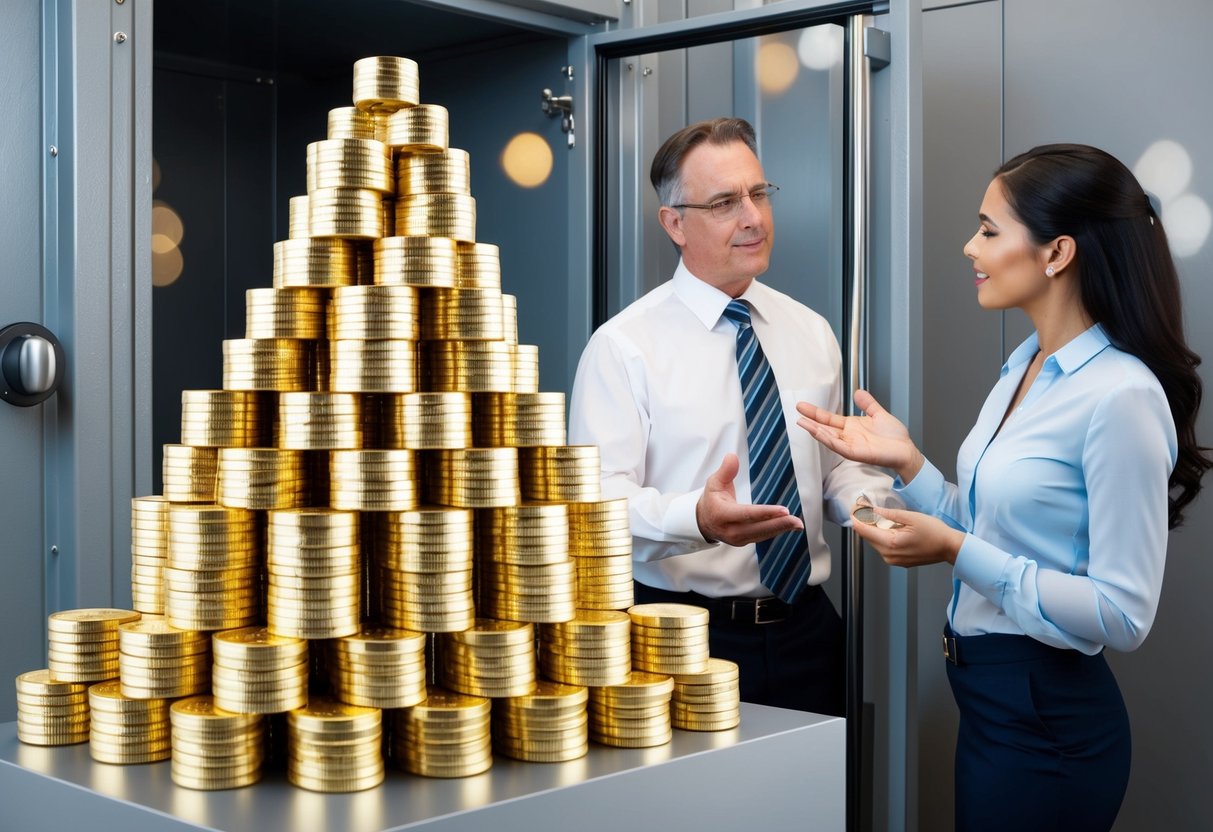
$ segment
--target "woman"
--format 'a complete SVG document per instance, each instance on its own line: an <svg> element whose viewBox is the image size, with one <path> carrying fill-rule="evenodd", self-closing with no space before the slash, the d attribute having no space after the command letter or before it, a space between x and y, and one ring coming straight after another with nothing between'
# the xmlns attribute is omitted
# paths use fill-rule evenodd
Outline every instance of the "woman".
<svg viewBox="0 0 1213 832"><path fill-rule="evenodd" d="M825 446L851 459L887 466L897 472L899 493L914 511L876 510L901 526L855 524L858 532L891 564L908 567L941 562L953 564L953 592L944 633L948 676L961 714L956 756L956 829L961 830L1108 830L1118 813L1129 775L1130 733L1124 704L1101 650L1133 650L1142 643L1154 619L1163 575L1168 529L1177 527L1211 463L1195 440L1194 427L1203 387L1195 369L1201 360L1184 343L1178 279L1161 223L1139 184L1124 165L1099 149L1078 145L1046 145L1013 158L997 170L981 204L979 230L963 249L975 268L978 303L985 309L1023 309L1036 331L1010 355L957 459L958 485L949 484L915 447L906 429L863 390L854 397L864 416L843 418L802 402L800 424Z"/></svg>

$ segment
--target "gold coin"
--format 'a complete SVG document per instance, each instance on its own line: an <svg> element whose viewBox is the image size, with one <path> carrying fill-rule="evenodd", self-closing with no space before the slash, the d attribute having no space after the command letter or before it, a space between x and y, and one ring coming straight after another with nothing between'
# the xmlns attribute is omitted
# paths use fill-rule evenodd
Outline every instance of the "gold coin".
<svg viewBox="0 0 1213 832"><path fill-rule="evenodd" d="M132 610L105 608L85 608L52 613L48 618L48 630L53 633L76 634L116 631L119 624L140 619L140 613Z"/></svg>

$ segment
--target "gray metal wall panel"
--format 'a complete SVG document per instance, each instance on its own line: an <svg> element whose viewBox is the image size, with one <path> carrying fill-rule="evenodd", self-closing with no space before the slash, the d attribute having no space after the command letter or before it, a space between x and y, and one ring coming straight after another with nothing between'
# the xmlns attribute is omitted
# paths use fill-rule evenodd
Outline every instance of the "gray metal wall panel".
<svg viewBox="0 0 1213 832"><path fill-rule="evenodd" d="M1019 0L1006 6L1006 148L1009 155L1040 143L1060 140L1085 142L1102 147L1132 167L1145 149L1160 138L1179 142L1191 157L1192 175L1184 190L1213 205L1213 112L1209 107L1207 34L1213 21L1213 7L1203 0L1174 0L1145 7L1131 2ZM1134 758L1130 787L1116 829L1193 829L1207 824L1213 813L1213 793L1207 788L1213 745L1213 724L1207 718L1208 703L1213 697L1213 669L1207 661L1207 588L1213 581L1213 561L1209 560L1207 542L1213 535L1209 494L1189 508L1187 525L1171 536L1163 595L1154 628L1143 647L1131 655L1108 656L1122 687L1133 726ZM1184 291L1189 345L1206 359L1200 373L1207 393L1196 435L1206 445L1213 444L1213 395L1213 326L1206 311L1213 308L1213 241L1207 240L1194 255L1177 260Z"/></svg>
<svg viewBox="0 0 1213 832"><path fill-rule="evenodd" d="M41 127L42 78L40 52L41 3L37 0L21 0L6 5L3 20L11 42L0 53L0 77L7 79L0 86L0 151L5 179L5 198L0 204L0 251L4 251L6 264L0 280L0 328L18 321L43 322L41 243L42 177L45 151ZM43 405L23 408L0 404L0 523L6 541L0 561L0 608L5 611L5 643L0 659L0 722L16 719L15 692L10 680L17 674L45 666L43 587Z"/></svg>
<svg viewBox="0 0 1213 832"><path fill-rule="evenodd" d="M954 480L956 455L997 375L1002 360L1001 313L982 310L976 302L972 269L961 249L976 229L976 214L991 173L1001 161L1001 3L989 2L927 12L923 17L923 254L922 449L950 480ZM917 720L922 739L918 750L919 829L950 830L953 811L953 752L958 719L938 646L952 587L950 569L940 566L918 570L917 617L918 649Z"/></svg>

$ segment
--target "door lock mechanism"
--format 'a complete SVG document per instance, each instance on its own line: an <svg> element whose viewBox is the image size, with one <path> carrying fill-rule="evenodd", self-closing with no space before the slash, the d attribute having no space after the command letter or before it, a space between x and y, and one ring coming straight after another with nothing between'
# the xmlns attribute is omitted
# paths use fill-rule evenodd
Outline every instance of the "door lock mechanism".
<svg viewBox="0 0 1213 832"><path fill-rule="evenodd" d="M549 89L543 89L541 97L541 110L551 118L561 117L561 128L568 138L568 148L573 149L575 145L575 128L573 112L573 99L571 95L556 95Z"/></svg>
<svg viewBox="0 0 1213 832"><path fill-rule="evenodd" d="M13 405L25 407L41 403L55 393L61 383L65 361L62 346L52 332L41 325L29 322L18 322L0 329L0 398Z"/></svg>

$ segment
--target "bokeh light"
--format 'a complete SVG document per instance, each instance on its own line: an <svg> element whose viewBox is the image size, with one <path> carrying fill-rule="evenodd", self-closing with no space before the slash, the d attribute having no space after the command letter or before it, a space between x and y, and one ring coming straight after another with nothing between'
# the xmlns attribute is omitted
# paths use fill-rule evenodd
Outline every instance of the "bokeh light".
<svg viewBox="0 0 1213 832"><path fill-rule="evenodd" d="M183 258L180 247L173 246L164 252L158 252L153 249L152 258L152 283L154 287L164 287L172 284L180 277L183 269Z"/></svg>
<svg viewBox="0 0 1213 832"><path fill-rule="evenodd" d="M553 153L546 139L534 132L523 132L515 136L508 142L501 155L501 165L508 178L516 184L525 188L533 188L542 185L550 176L553 165Z"/></svg>
<svg viewBox="0 0 1213 832"><path fill-rule="evenodd" d="M169 240L174 245L179 245L183 239L184 231L183 223L176 211L163 201L155 200L153 204L152 215L152 232L154 236L162 236Z"/></svg>
<svg viewBox="0 0 1213 832"><path fill-rule="evenodd" d="M1213 229L1213 212L1206 201L1194 194L1188 193L1163 204L1162 220L1173 255L1178 258L1191 257L1203 247Z"/></svg>
<svg viewBox="0 0 1213 832"><path fill-rule="evenodd" d="M764 94L775 96L783 94L795 83L800 67L795 50L788 44L775 40L768 40L759 46L755 59L755 73L761 90Z"/></svg>
<svg viewBox="0 0 1213 832"><path fill-rule="evenodd" d="M797 49L799 59L804 66L813 70L827 70L842 63L844 41L842 28L835 24L823 24L803 30L799 37Z"/></svg>

